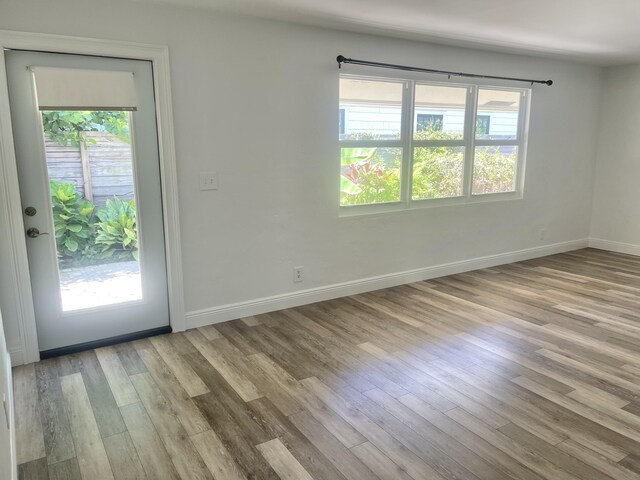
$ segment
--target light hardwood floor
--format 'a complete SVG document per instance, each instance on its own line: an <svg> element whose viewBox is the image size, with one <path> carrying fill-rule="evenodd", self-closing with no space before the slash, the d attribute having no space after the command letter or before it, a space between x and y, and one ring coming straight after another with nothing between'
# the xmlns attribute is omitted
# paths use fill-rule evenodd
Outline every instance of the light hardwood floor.
<svg viewBox="0 0 640 480"><path fill-rule="evenodd" d="M640 480L640 258L587 249L560 255L451 276L244 319L49 360L15 369L18 451L22 479L151 479L434 480L450 479L521 480Z"/></svg>

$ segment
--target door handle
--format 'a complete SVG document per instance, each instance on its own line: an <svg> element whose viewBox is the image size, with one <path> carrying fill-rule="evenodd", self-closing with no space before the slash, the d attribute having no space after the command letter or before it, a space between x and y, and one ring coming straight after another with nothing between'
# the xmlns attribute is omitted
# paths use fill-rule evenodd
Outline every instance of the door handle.
<svg viewBox="0 0 640 480"><path fill-rule="evenodd" d="M45 232L40 233L39 229L35 228L36 227L32 227L28 229L27 228L26 235L31 238L36 238L42 235L49 235L49 233Z"/></svg>

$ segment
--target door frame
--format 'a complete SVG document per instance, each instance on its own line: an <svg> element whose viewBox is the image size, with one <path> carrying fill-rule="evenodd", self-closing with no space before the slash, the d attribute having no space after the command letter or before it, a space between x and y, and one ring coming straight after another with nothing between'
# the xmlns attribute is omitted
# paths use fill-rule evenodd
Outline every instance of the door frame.
<svg viewBox="0 0 640 480"><path fill-rule="evenodd" d="M54 53L79 54L152 61L157 122L167 275L170 325L174 331L185 331L185 320L178 196L177 174L170 80L169 53L167 46L152 45L109 40L36 33L0 30L0 220L6 219L9 226L10 252L13 262L8 268L13 281L19 327L21 352L14 352L13 364L29 363L40 360L33 300L28 264L26 243L10 112L4 49L30 50Z"/></svg>

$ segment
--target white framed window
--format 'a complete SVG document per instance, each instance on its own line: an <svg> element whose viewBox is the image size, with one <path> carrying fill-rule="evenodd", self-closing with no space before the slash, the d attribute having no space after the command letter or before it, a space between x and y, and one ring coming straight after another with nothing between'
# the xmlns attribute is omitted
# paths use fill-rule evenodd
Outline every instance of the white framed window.
<svg viewBox="0 0 640 480"><path fill-rule="evenodd" d="M340 207L343 215L389 211L438 205L518 198L522 197L530 89L420 81L416 80L342 74L340 78L339 113L340 175Z"/></svg>

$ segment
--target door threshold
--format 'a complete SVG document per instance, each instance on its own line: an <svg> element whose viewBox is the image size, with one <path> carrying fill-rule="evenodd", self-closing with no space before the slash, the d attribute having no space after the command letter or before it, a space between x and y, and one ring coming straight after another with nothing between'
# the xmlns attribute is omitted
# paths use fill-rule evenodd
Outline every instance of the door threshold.
<svg viewBox="0 0 640 480"><path fill-rule="evenodd" d="M40 358L41 360L80 352L93 349L141 339L164 334L172 333L172 329L170 325L156 328L112 337L73 345L69 346L46 350L40 352Z"/></svg>

